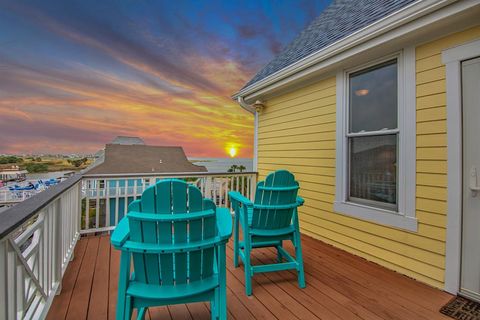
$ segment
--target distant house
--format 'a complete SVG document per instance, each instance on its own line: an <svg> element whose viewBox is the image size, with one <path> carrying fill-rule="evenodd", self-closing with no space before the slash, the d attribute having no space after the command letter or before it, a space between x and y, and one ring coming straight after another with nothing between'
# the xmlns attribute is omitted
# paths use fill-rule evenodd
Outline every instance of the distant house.
<svg viewBox="0 0 480 320"><path fill-rule="evenodd" d="M192 164L187 158L182 147L176 146L153 146L145 145L142 139L135 137L117 137L112 143L106 144L105 149L96 153L98 156L93 164L83 172L88 190L86 193L88 206L94 210L97 203L95 198L99 198L98 206L105 206L109 221L117 223L124 215L130 202L141 196L143 190L158 179L155 175L174 173L192 173L207 172L206 167ZM89 175L101 176L101 179L88 180Z"/></svg>
<svg viewBox="0 0 480 320"><path fill-rule="evenodd" d="M142 139L135 137L120 137L114 139L111 144L106 144L105 149L96 153L96 160L93 165L84 171L85 174L130 174L134 173L141 174L141 173L148 174L156 173L207 172L206 167L195 165L188 161L182 147L174 146L155 146L145 145Z"/></svg>
<svg viewBox="0 0 480 320"><path fill-rule="evenodd" d="M198 166L190 163L181 147L137 145L107 144L105 148L105 152L103 160L85 172L87 174L116 174L149 173L147 174L156 173L205 172L208 170L203 166Z"/></svg>
<svg viewBox="0 0 480 320"><path fill-rule="evenodd" d="M478 139L480 132L480 1L336 0L242 88L233 96L243 108L255 114L254 165L262 179L269 171L285 168L295 172L306 204L300 210L301 227L304 233L428 284L455 294L459 293L480 301L480 191Z"/></svg>

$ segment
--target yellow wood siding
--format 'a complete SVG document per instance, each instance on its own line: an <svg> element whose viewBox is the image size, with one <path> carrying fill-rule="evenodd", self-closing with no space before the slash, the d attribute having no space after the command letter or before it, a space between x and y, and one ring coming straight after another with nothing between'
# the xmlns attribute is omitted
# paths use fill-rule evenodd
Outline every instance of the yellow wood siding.
<svg viewBox="0 0 480 320"><path fill-rule="evenodd" d="M335 194L335 153L336 81L334 77L322 80L316 83L266 101L266 107L259 117L258 158L258 171L261 179L270 171L284 168L292 171L300 182L302 195L306 201L300 212L301 228L304 233L429 284L438 287L443 287L444 280L445 258L447 179L447 160L445 67L440 60L442 50L480 37L480 26L460 33L453 34L420 46L416 48L417 114L416 213L419 223L416 233L393 228L335 213L333 209Z"/></svg>

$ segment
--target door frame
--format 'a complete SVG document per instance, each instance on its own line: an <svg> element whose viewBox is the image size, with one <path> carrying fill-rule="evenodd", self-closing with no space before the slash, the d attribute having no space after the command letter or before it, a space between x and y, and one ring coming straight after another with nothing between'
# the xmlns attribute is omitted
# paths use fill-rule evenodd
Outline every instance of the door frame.
<svg viewBox="0 0 480 320"><path fill-rule="evenodd" d="M447 184L448 188L447 195L447 227L446 250L445 279L445 291L454 294L458 294L460 287L461 256L462 221L463 201L462 193L463 187L462 183L463 169L463 149L462 104L461 65L462 61L478 57L480 56L480 39L447 49L442 51L442 61L446 66L446 91L447 113L447 137L448 153Z"/></svg>

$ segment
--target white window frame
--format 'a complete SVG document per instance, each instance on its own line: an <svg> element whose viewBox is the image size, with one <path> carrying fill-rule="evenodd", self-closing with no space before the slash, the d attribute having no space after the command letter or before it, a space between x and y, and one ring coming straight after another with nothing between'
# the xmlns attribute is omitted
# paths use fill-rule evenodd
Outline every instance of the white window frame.
<svg viewBox="0 0 480 320"><path fill-rule="evenodd" d="M336 192L334 206L334 210L338 213L366 220L385 225L416 232L418 227L415 211L416 167L416 122L415 47L408 47L399 52L381 58L351 69L338 71L336 78L337 122L336 133ZM348 165L349 159L347 134L348 122L348 86L350 74L397 58L398 74L398 126L397 183L398 187L397 198L398 212L348 201Z"/></svg>

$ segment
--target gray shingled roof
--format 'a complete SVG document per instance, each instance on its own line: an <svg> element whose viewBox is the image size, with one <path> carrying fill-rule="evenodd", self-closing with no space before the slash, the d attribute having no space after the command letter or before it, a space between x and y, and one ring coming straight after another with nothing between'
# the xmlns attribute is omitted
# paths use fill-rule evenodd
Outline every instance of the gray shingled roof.
<svg viewBox="0 0 480 320"><path fill-rule="evenodd" d="M86 169L84 173L91 174L121 174L144 173L161 173L196 172L207 172L206 167L195 165L188 161L182 147L168 146L153 146L137 144L126 145L120 144L107 144L105 148L105 156L97 161L90 167Z"/></svg>
<svg viewBox="0 0 480 320"><path fill-rule="evenodd" d="M255 75L244 87L245 88L290 65L330 45L396 11L417 0L335 0L305 29L270 62Z"/></svg>

